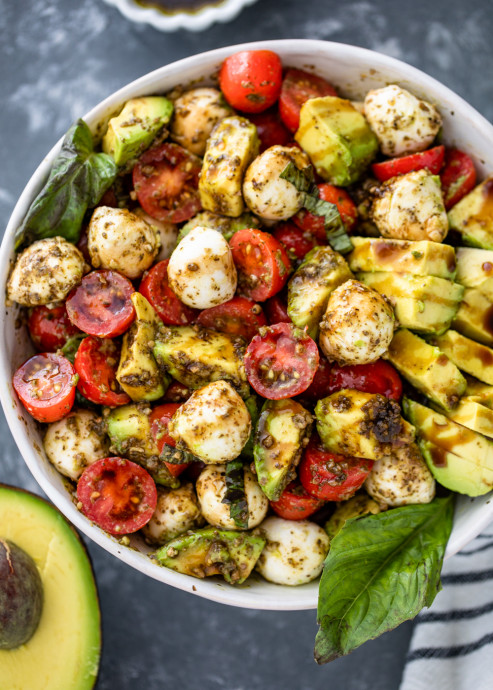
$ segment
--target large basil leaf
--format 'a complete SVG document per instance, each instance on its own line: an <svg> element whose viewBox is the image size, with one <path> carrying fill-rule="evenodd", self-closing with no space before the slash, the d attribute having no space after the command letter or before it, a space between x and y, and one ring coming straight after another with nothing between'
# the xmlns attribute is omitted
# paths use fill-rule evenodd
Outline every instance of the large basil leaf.
<svg viewBox="0 0 493 690"><path fill-rule="evenodd" d="M68 131L63 141L61 150L54 162L47 181L45 185L31 205L22 224L16 233L15 242L15 249L37 240L49 237L60 236L74 243L78 240L84 215L87 209L95 206L114 181L117 173L117 167L112 157L106 154L94 152L92 136L88 125L80 118Z"/></svg>
<svg viewBox="0 0 493 690"><path fill-rule="evenodd" d="M441 587L440 574L445 548L452 528L453 510L453 496L438 498L429 504L405 506L377 514L349 520L331 543L330 550L325 562L319 590L318 621L321 626L315 641L315 660L321 664L347 654L368 640L396 627L402 622L412 618L425 606L430 606Z"/></svg>

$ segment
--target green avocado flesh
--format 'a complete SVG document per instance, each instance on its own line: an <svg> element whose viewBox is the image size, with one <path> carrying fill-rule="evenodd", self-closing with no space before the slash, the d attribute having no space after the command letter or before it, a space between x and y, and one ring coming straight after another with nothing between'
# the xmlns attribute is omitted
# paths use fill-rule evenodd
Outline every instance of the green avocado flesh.
<svg viewBox="0 0 493 690"><path fill-rule="evenodd" d="M15 544L25 551L34 561L41 577L44 599L40 622L33 635L26 643L15 649L0 649L0 687L4 690L89 690L95 686L99 663L101 647L100 615L97 592L91 566L85 548L74 530L56 508L36 495L0 484L0 536Z"/></svg>

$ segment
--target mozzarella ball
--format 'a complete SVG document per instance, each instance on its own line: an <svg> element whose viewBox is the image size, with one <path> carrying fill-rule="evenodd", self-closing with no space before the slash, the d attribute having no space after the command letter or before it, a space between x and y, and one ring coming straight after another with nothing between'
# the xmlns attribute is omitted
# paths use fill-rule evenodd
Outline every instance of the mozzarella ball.
<svg viewBox="0 0 493 690"><path fill-rule="evenodd" d="M362 364L374 362L386 352L393 337L395 322L393 310L389 303L378 292L356 280L348 280L331 293L323 319L320 325L319 345L328 359L341 365Z"/></svg>
<svg viewBox="0 0 493 690"><path fill-rule="evenodd" d="M196 488L197 494L202 514L209 524L217 528L239 530L243 528L237 526L235 522L230 516L230 504L221 503L226 493L226 474L224 466L216 464L205 467L197 479ZM251 471L245 466L244 471L244 486L248 509L248 523L246 529L250 529L260 524L267 514L269 502Z"/></svg>
<svg viewBox="0 0 493 690"><path fill-rule="evenodd" d="M365 482L365 487L368 493L375 501L390 507L395 507L412 504L422 504L431 502L435 495L435 481L422 457L416 443L396 450L391 455L383 457L375 463Z"/></svg>
<svg viewBox="0 0 493 690"><path fill-rule="evenodd" d="M203 309L218 305L230 300L235 294L237 283L237 274L229 244L220 232L209 228L199 226L191 230L178 245L171 255L168 266L168 273L169 285L173 291L184 304L194 308Z"/></svg>
<svg viewBox="0 0 493 690"><path fill-rule="evenodd" d="M329 548L329 538L323 529L315 523L306 520L292 521L277 517L268 517L255 532L265 538L267 542L256 564L256 570L267 580L277 584L294 586L304 584L318 577L322 571L323 563Z"/></svg>
<svg viewBox="0 0 493 690"><path fill-rule="evenodd" d="M251 429L251 418L245 403L227 381L216 381L194 392L188 400L174 414L168 426L168 433L175 439L178 448L188 450L206 463L226 463L239 455L249 437Z"/></svg>
<svg viewBox="0 0 493 690"><path fill-rule="evenodd" d="M444 205L439 178L424 170L419 170L393 178L382 184L379 190L378 197L374 200L372 208L372 218L382 236L396 239L415 240L428 240L441 243L448 233L448 220Z"/></svg>
<svg viewBox="0 0 493 690"><path fill-rule="evenodd" d="M394 84L378 89L370 91L365 98L364 107L364 114L379 141L381 152L388 156L399 156L424 150L430 146L435 138L442 124L442 119L439 113L433 105L417 98L406 90Z"/></svg>
<svg viewBox="0 0 493 690"><path fill-rule="evenodd" d="M197 155L203 156L206 148L206 143L213 128L220 120L231 115L233 111L225 101L220 91L214 88L206 87L201 87L186 92L174 101L174 113L171 125L171 138L188 150Z"/></svg>
<svg viewBox="0 0 493 690"><path fill-rule="evenodd" d="M178 234L178 228L176 224L155 219L150 216L142 208L137 208L133 212L142 219L158 233L160 241L160 249L154 261L158 262L169 258L175 247Z"/></svg>
<svg viewBox="0 0 493 690"><path fill-rule="evenodd" d="M81 252L75 246L61 237L54 237L36 241L24 250L18 257L7 284L7 295L9 299L25 306L31 306L44 305L63 300L68 294L81 280L88 267Z"/></svg>
<svg viewBox="0 0 493 690"><path fill-rule="evenodd" d="M160 240L159 233L155 227L150 225L134 213L126 209L101 206L94 210L88 228L88 249L94 268L111 269L119 272L131 279L139 278L144 271L151 266L158 253L160 246Z"/></svg>
<svg viewBox="0 0 493 690"><path fill-rule="evenodd" d="M192 483L187 483L176 489L158 487L158 497L155 511L150 521L142 529L144 535L147 540L156 544L163 544L185 532L201 525L203 521L194 488Z"/></svg>
<svg viewBox="0 0 493 690"><path fill-rule="evenodd" d="M97 460L106 457L109 451L109 440L105 432L102 420L95 412L83 409L69 412L66 417L48 426L43 442L45 451L49 460L61 474L73 480L77 480L85 468Z"/></svg>
<svg viewBox="0 0 493 690"><path fill-rule="evenodd" d="M293 162L299 170L311 165L307 155L296 147L287 147L275 145L263 152L251 163L246 172L243 183L243 194L245 202L251 211L262 218L275 221L287 219L297 213L303 206L304 194L298 191L294 185L279 176L289 162Z"/></svg>

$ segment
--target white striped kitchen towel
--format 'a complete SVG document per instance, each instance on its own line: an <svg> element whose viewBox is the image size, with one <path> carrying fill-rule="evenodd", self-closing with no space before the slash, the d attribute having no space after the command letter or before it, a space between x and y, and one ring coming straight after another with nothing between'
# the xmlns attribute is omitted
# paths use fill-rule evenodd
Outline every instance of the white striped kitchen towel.
<svg viewBox="0 0 493 690"><path fill-rule="evenodd" d="M493 690L493 524L460 552L445 562L442 574L443 589L437 596L431 608L423 610L417 618L400 690Z"/></svg>

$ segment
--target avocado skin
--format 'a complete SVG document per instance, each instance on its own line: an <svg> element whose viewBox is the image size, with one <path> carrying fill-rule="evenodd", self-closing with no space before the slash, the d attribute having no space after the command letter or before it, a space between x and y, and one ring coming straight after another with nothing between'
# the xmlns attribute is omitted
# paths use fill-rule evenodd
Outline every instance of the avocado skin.
<svg viewBox="0 0 493 690"><path fill-rule="evenodd" d="M229 584L242 584L253 569L266 543L262 537L250 533L227 530L220 530L210 527L201 529L190 531L172 540L159 549L155 554L156 560L162 565L181 573L199 578L221 574Z"/></svg>
<svg viewBox="0 0 493 690"><path fill-rule="evenodd" d="M30 640L17 649L8 650L0 649L0 677L4 688L35 688L41 690L92 690L97 679L101 650L101 619L96 585L88 553L77 532L57 509L47 501L36 495L16 487L0 484L0 535L15 543L30 555L37 564L44 590L44 604L39 625Z"/></svg>
<svg viewBox="0 0 493 690"><path fill-rule="evenodd" d="M5 541L0 538L0 649L13 649L27 642L32 636L38 626L41 615L43 600L43 587L39 573L33 560L25 551L10 541Z"/></svg>

